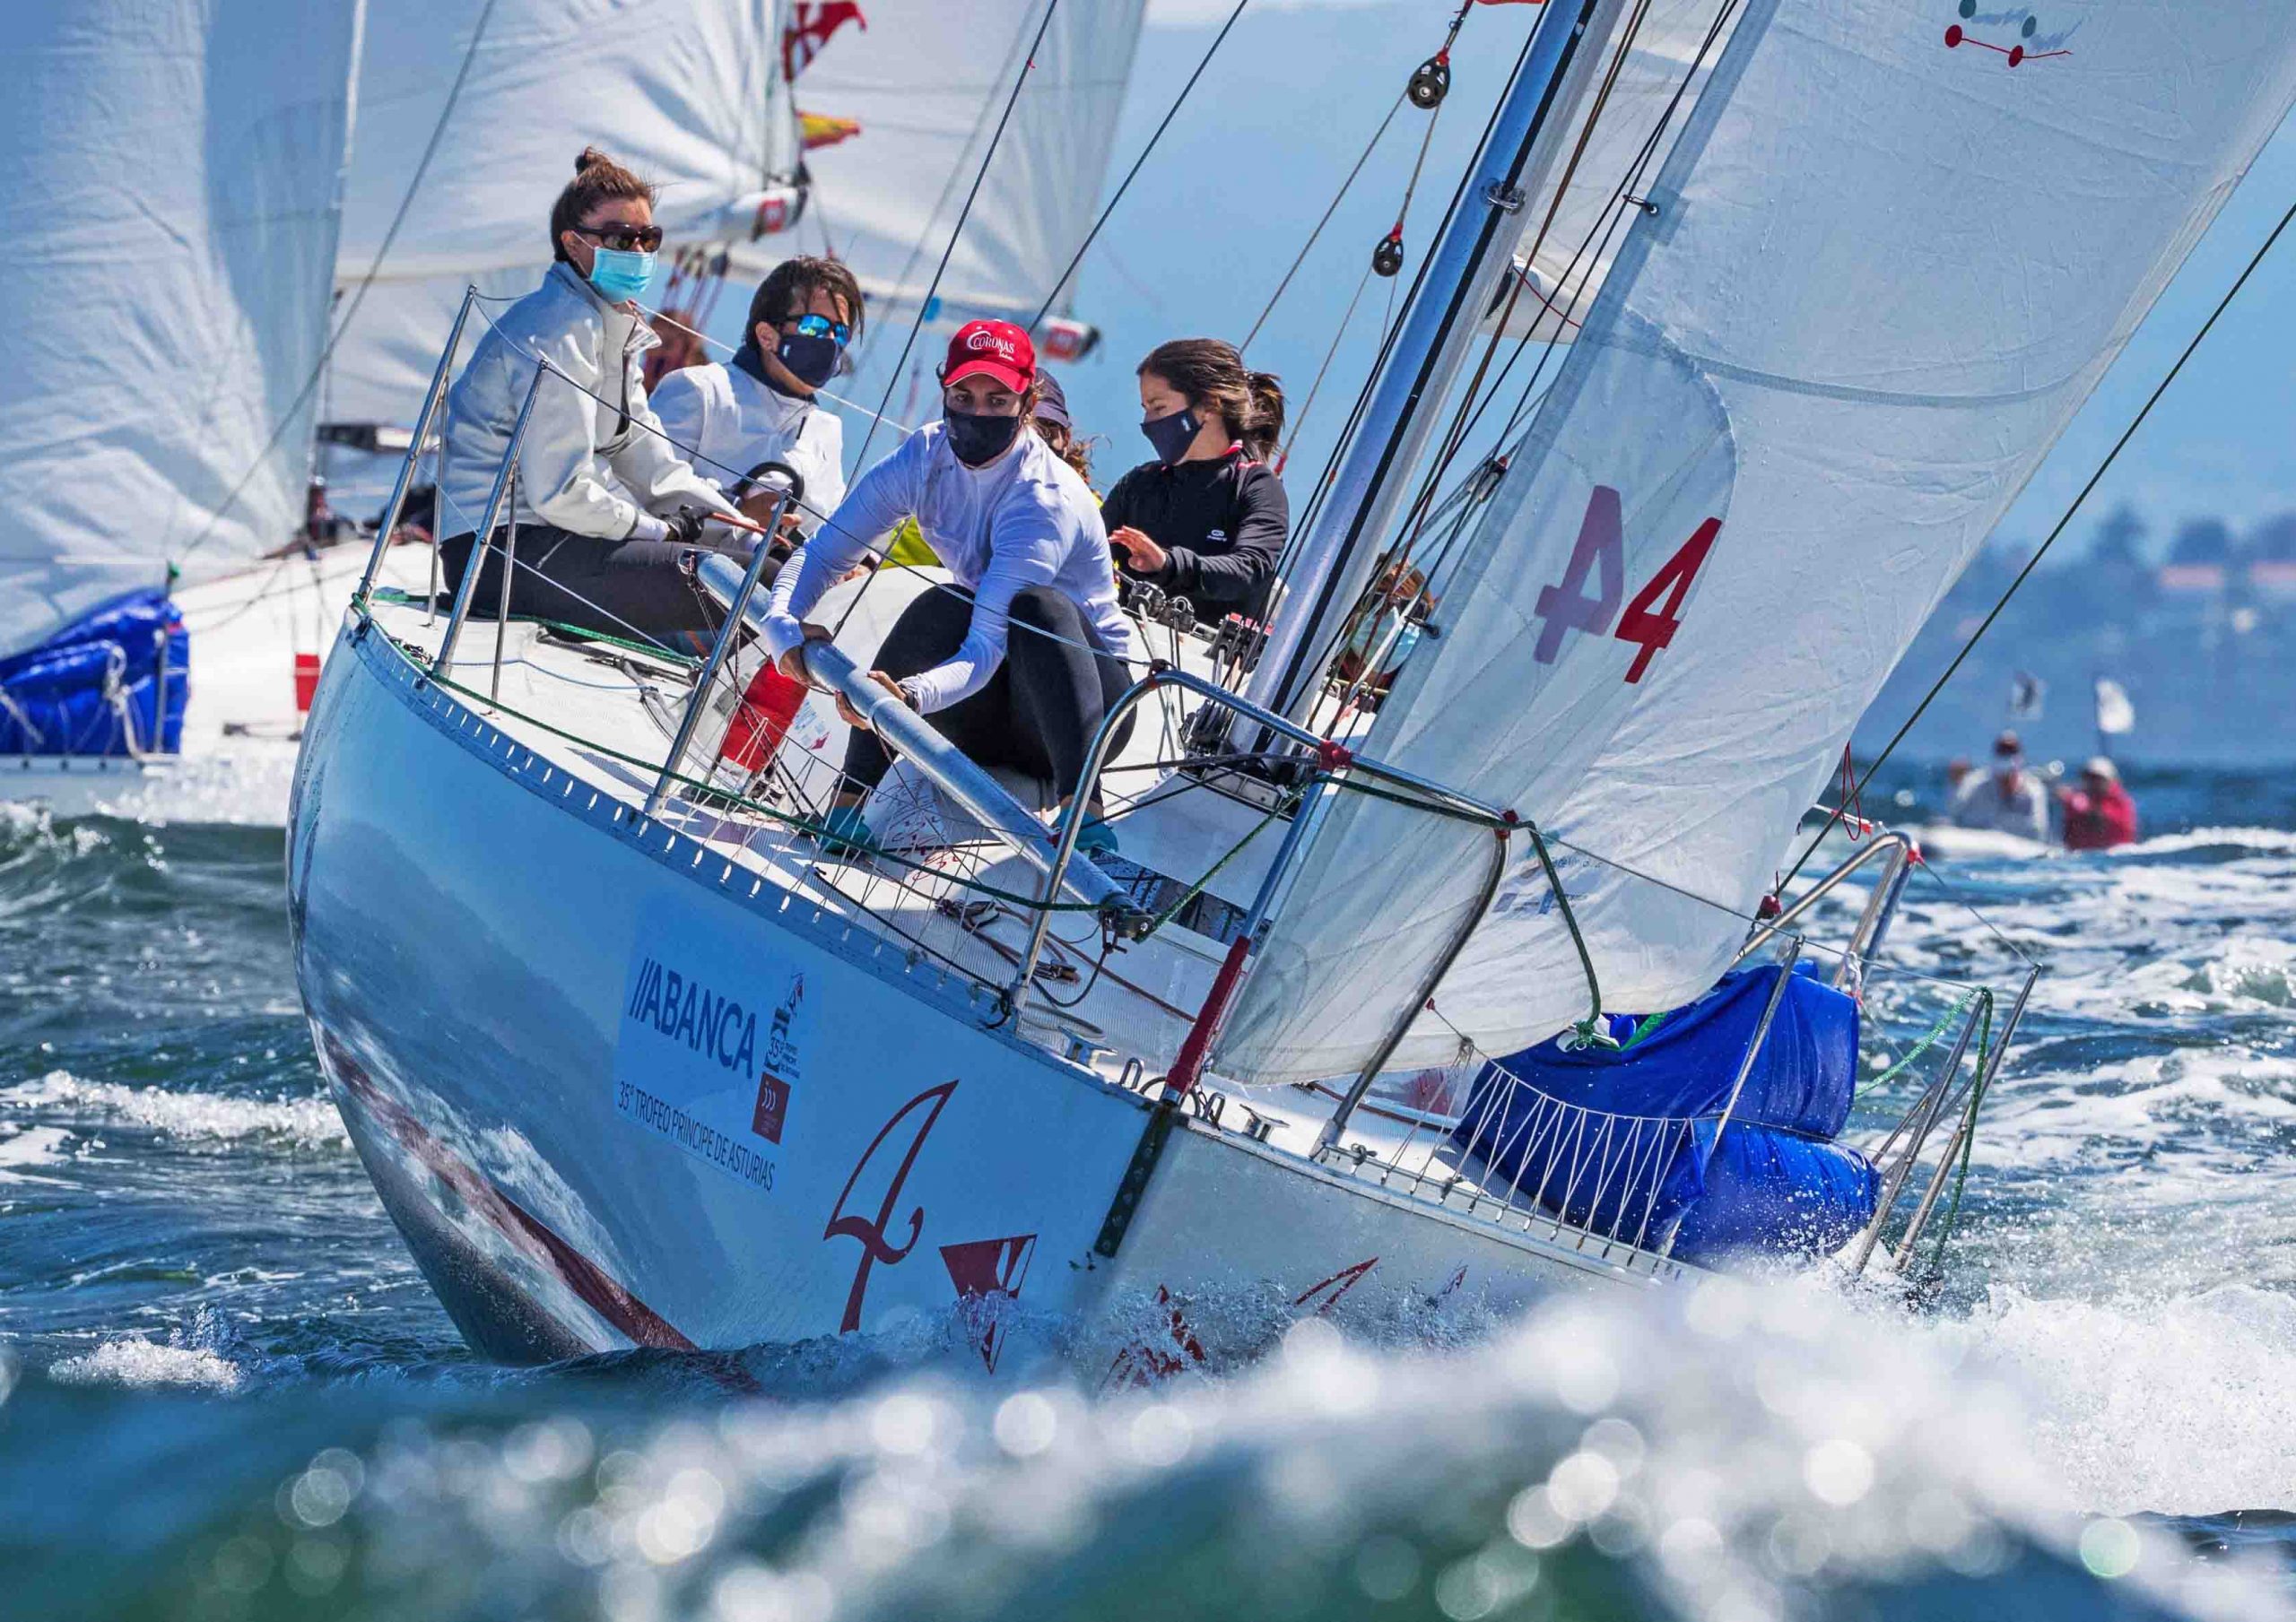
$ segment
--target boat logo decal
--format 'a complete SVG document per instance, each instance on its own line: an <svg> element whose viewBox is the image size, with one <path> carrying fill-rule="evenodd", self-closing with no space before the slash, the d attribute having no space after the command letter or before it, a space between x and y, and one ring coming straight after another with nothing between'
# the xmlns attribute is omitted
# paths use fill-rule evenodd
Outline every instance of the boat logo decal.
<svg viewBox="0 0 2296 1622"><path fill-rule="evenodd" d="M752 1119L752 1132L776 1144L780 1144L793 1085L799 1076L801 1065L796 1020L804 1001L804 986L803 974L793 974L786 994L771 1015Z"/></svg>
<svg viewBox="0 0 2296 1622"><path fill-rule="evenodd" d="M1003 1304L1017 1299L1036 1247L1036 1234L943 1245L939 1252L961 1301L978 1314L978 1347L988 1372L994 1373L1006 1337L1007 1326L1002 1317Z"/></svg>
<svg viewBox="0 0 2296 1622"><path fill-rule="evenodd" d="M712 959L697 974L692 961L650 952L637 957L631 968L615 1051L613 1106L619 1114L756 1190L771 1192L778 1167L759 1144L778 1146L787 1130L793 1085L798 1079L804 996L802 976L792 976L780 1004L761 1019L764 996L729 988Z"/></svg>
<svg viewBox="0 0 2296 1622"><path fill-rule="evenodd" d="M1533 853L1526 857L1518 872L1505 880L1495 896L1488 913L1493 917L1528 912L1542 916L1553 913L1557 903L1554 887L1548 882L1544 870ZM1571 890L1570 884L1582 874L1591 874L1593 864L1567 854L1558 854L1553 857L1555 871L1563 893L1574 905L1585 905L1593 893L1591 888Z"/></svg>
<svg viewBox="0 0 2296 1622"><path fill-rule="evenodd" d="M1292 1305L1301 1308L1313 1301L1315 1316L1324 1316L1377 1264L1378 1258L1374 1256L1347 1268L1313 1285L1292 1300Z"/></svg>
<svg viewBox="0 0 2296 1622"><path fill-rule="evenodd" d="M836 1201L822 1236L824 1240L841 1236L855 1239L862 1248L839 1326L839 1333L858 1330L870 1275L875 1265L897 1265L913 1251L922 1233L925 1213L921 1203L907 1212L907 1238L896 1245L891 1237L904 1184L926 1139L959 1083L953 1080L913 1097L887 1121L862 1154ZM912 1116L918 1116L873 1218L847 1212L846 1204L886 1141Z"/></svg>
<svg viewBox="0 0 2296 1622"><path fill-rule="evenodd" d="M1977 0L1959 0L1955 8L1959 21L1946 28L1943 40L1949 50L1967 45L2000 55L2011 69L2027 62L2069 56L2068 41L2078 30L2079 23L2043 35L2038 14L2031 8L2018 7L2002 11L1979 12Z"/></svg>

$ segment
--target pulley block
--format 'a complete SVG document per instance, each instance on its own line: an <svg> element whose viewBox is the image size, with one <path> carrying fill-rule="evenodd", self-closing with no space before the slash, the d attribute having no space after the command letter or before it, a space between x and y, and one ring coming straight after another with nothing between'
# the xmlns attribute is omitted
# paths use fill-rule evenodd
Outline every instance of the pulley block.
<svg viewBox="0 0 2296 1622"><path fill-rule="evenodd" d="M1445 99L1450 85L1450 73L1447 52L1442 52L1421 64L1412 75L1407 87L1407 95L1413 104L1422 110L1433 109Z"/></svg>

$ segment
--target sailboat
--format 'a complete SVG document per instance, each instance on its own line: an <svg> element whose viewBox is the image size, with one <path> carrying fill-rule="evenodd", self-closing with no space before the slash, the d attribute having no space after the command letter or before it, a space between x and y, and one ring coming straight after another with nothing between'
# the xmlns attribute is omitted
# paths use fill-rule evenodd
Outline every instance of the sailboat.
<svg viewBox="0 0 2296 1622"><path fill-rule="evenodd" d="M1776 894L1780 857L1890 666L2111 362L2296 96L2296 22L2229 0L2069 9L2062 20L1857 0L1549 0L1516 65L1327 480L1264 651L1146 626L1166 657L1126 698L1144 720L1122 750L1104 730L1086 777L1109 777L1123 856L1083 860L1017 785L976 768L860 675L887 618L888 570L848 586L839 640L807 646L812 680L857 706L951 816L918 842L873 801L867 850L816 839L828 723L801 715L762 764L722 716L757 575L706 561L729 628L699 663L564 641L535 626L457 645L467 602L439 619L362 589L326 670L298 770L287 876L299 982L322 1066L376 1188L461 1331L485 1355L531 1359L623 1346L739 1347L957 1321L992 1370L1039 1324L1060 1322L1112 1379L1152 1379L1204 1360L1222 1300L1345 1322L1515 1303L1561 1287L1661 1288L1753 1248L1912 1281L2032 985L1966 988L1887 1071L1911 1077L1855 1160L1787 1056L1839 1051L1884 995L1883 933L1913 863L1902 837L1875 837L1798 894ZM1464 465L1450 405L1536 294L1551 311L1546 384L1492 455ZM1403 669L1369 716L1330 672L1351 620L1402 560L1439 587ZM1848 1176L1857 1221L1796 1236L1793 1206L1723 1205L1761 1182L1764 1156ZM1838 949L1814 928L1863 875L1865 903ZM1460 1089L1396 1087L1448 1067ZM1448 471L1466 499L1422 502Z"/></svg>
<svg viewBox="0 0 2296 1622"><path fill-rule="evenodd" d="M274 742L253 736L296 713L285 633L298 624L317 648L332 621L285 549L305 514L304 473L327 308L361 10L258 1L225 9L166 3L124 13L41 0L12 13L0 148L13 158L5 229L25 273L39 287L39 317L22 325L0 394L0 796L74 812L121 802L230 808L250 775L265 771L283 796L295 756L284 725ZM257 676L225 653L225 642L260 626L281 634L278 668Z"/></svg>

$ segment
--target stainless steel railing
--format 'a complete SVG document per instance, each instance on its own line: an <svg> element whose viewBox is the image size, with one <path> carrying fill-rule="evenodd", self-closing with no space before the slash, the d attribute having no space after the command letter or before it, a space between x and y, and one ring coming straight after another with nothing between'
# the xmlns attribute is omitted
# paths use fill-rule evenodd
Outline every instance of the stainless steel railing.
<svg viewBox="0 0 2296 1622"><path fill-rule="evenodd" d="M1772 918L1756 924L1729 967L1735 967L1811 912L1829 893L1878 857L1888 856L1889 863L1869 897L1831 982L1838 988L1849 983L1877 955L1918 856L1918 848L1909 836L1896 830L1883 830L1831 870Z"/></svg>

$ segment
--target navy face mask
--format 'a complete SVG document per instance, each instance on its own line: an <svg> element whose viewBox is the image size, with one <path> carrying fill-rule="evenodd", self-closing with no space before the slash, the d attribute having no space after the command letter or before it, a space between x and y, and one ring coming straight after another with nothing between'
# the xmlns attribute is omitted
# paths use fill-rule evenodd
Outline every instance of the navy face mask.
<svg viewBox="0 0 2296 1622"><path fill-rule="evenodd" d="M1020 415L1001 416L970 413L944 408L944 418L949 446L959 461L969 466L980 467L995 460L1014 443L1023 420Z"/></svg>
<svg viewBox="0 0 2296 1622"><path fill-rule="evenodd" d="M1185 407L1178 412L1144 421L1140 426L1160 461L1168 465L1178 464L1202 428L1201 421L1193 411Z"/></svg>
<svg viewBox="0 0 2296 1622"><path fill-rule="evenodd" d="M831 336L800 333L781 335L776 352L782 365L802 383L813 389L824 386L835 376L843 347Z"/></svg>

